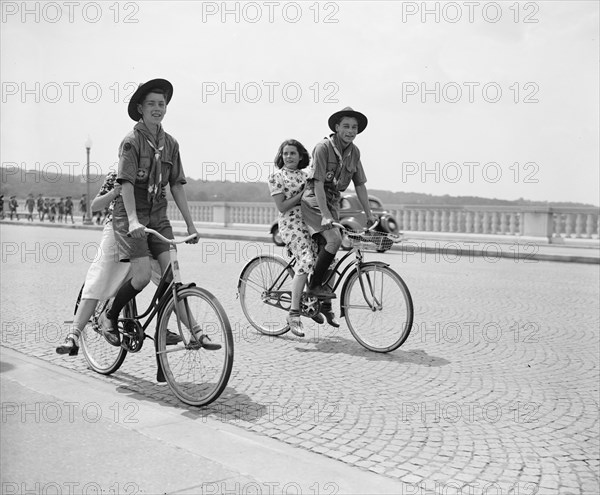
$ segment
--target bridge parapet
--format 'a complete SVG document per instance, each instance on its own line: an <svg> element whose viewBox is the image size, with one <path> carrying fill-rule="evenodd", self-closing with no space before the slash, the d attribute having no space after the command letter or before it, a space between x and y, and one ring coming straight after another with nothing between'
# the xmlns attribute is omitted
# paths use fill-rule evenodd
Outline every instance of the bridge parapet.
<svg viewBox="0 0 600 495"><path fill-rule="evenodd" d="M387 205L386 207L397 221L402 232L419 232L469 234L500 236L518 236L545 239L549 242L559 242L565 239L581 239L598 240L600 208L592 207L527 207L426 205ZM277 220L278 212L273 203L189 202L190 210L195 221L216 224L220 226L239 225L269 225ZM169 202L169 217L174 220L183 220L174 202Z"/></svg>

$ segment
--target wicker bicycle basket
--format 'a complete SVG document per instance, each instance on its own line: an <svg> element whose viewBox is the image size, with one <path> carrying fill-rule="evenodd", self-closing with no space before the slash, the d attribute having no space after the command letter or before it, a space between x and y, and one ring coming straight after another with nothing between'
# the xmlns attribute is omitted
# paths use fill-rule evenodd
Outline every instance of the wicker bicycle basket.
<svg viewBox="0 0 600 495"><path fill-rule="evenodd" d="M353 247L357 247L361 249L375 249L378 251L386 251L390 249L394 243L393 239L386 233L376 231L370 232L364 232L348 231L347 233L348 237Z"/></svg>

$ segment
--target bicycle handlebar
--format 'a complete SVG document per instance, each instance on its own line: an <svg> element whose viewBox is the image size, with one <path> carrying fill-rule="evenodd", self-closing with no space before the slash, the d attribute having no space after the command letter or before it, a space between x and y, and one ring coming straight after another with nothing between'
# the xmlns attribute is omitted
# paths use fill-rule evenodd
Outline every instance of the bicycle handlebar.
<svg viewBox="0 0 600 495"><path fill-rule="evenodd" d="M197 237L199 235L197 234L193 234L182 239L181 240L169 239L165 237L158 232L154 230L149 228L145 228L144 230L146 233L154 235L163 241L173 245L177 244L181 244L189 241Z"/></svg>
<svg viewBox="0 0 600 495"><path fill-rule="evenodd" d="M379 225L379 219L378 219L369 227L365 229L365 233L373 230ZM343 230L349 230L347 227L337 222L332 222L331 225L335 227L341 228Z"/></svg>

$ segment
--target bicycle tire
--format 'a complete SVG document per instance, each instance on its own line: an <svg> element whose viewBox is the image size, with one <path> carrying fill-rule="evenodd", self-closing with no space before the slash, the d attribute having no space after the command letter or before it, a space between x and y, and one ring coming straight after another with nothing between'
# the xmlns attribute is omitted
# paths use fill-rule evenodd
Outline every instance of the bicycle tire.
<svg viewBox="0 0 600 495"><path fill-rule="evenodd" d="M280 274L287 268L288 274L279 286L273 289L280 291L291 291L292 280L294 276L294 271L283 258L273 255L261 255L251 260L243 269L238 282L238 291L242 310L249 323L262 334L273 336L281 335L289 331L286 319L286 312L281 308L265 303L265 299L275 300L269 297L268 292ZM291 296L287 296L280 302L291 305Z"/></svg>
<svg viewBox="0 0 600 495"><path fill-rule="evenodd" d="M110 375L119 369L123 362L127 354L126 350L120 347L113 346L106 341L99 328L97 322L99 316L111 300L103 300L98 302L93 314L81 333L80 340L80 346L89 368L98 373L105 375ZM79 306L83 289L83 285L79 293L75 307L75 314ZM129 306L126 306L125 311L128 311Z"/></svg>
<svg viewBox="0 0 600 495"><path fill-rule="evenodd" d="M200 326L204 335L208 336L212 342L222 345L221 350L207 350L199 347L189 328L182 321L180 334L183 341L176 345L166 347L167 329L179 334L177 318L175 311L175 301L172 296L166 304L159 320L157 349L159 360L169 387L178 398L185 403L194 406L205 406L217 399L226 387L232 370L233 362L233 337L227 314L217 299L207 290L196 287L188 287L177 292L180 308L189 311L191 327Z"/></svg>
<svg viewBox="0 0 600 495"><path fill-rule="evenodd" d="M353 270L348 277L342 291L342 310L349 329L354 337L363 347L374 352L383 353L394 351L404 343L408 337L412 328L414 313L412 298L407 286L400 276L394 270L383 264L378 262L365 264L361 268L361 275L367 296L373 301L373 293L381 306L373 309L365 299L357 268Z"/></svg>

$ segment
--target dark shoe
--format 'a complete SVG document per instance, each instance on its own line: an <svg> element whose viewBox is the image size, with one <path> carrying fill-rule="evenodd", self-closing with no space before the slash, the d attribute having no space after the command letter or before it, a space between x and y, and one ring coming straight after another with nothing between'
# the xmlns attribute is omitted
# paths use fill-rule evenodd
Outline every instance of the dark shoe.
<svg viewBox="0 0 600 495"><path fill-rule="evenodd" d="M102 333L102 334L108 343L116 347L120 347L120 334L113 321L108 317L105 310L98 319L98 324Z"/></svg>
<svg viewBox="0 0 600 495"><path fill-rule="evenodd" d="M63 343L56 348L56 353L62 355L67 354L70 356L77 356L79 351L78 338L75 334L68 334Z"/></svg>
<svg viewBox="0 0 600 495"><path fill-rule="evenodd" d="M303 326L300 317L293 317L289 315L286 318L289 327L293 334L299 337L304 337L305 335L302 330L303 330Z"/></svg>
<svg viewBox="0 0 600 495"><path fill-rule="evenodd" d="M201 328L194 328L194 332L202 348L208 350L217 350L221 349L221 345L216 343L212 343L209 337L203 334Z"/></svg>
<svg viewBox="0 0 600 495"><path fill-rule="evenodd" d="M322 313L325 317L329 325L333 327L338 328L340 327L340 324L338 320L337 320L334 312L330 310L331 311L326 311Z"/></svg>
<svg viewBox="0 0 600 495"><path fill-rule="evenodd" d="M169 330L167 330L166 343L166 345L175 345L179 343L183 340L180 335Z"/></svg>
<svg viewBox="0 0 600 495"><path fill-rule="evenodd" d="M306 291L307 296L311 297L315 297L319 299L335 299L337 295L326 286L318 286L320 287L310 288Z"/></svg>
<svg viewBox="0 0 600 495"><path fill-rule="evenodd" d="M318 324L323 324L325 320L324 319L323 315L321 313L317 313L314 317L310 318Z"/></svg>

